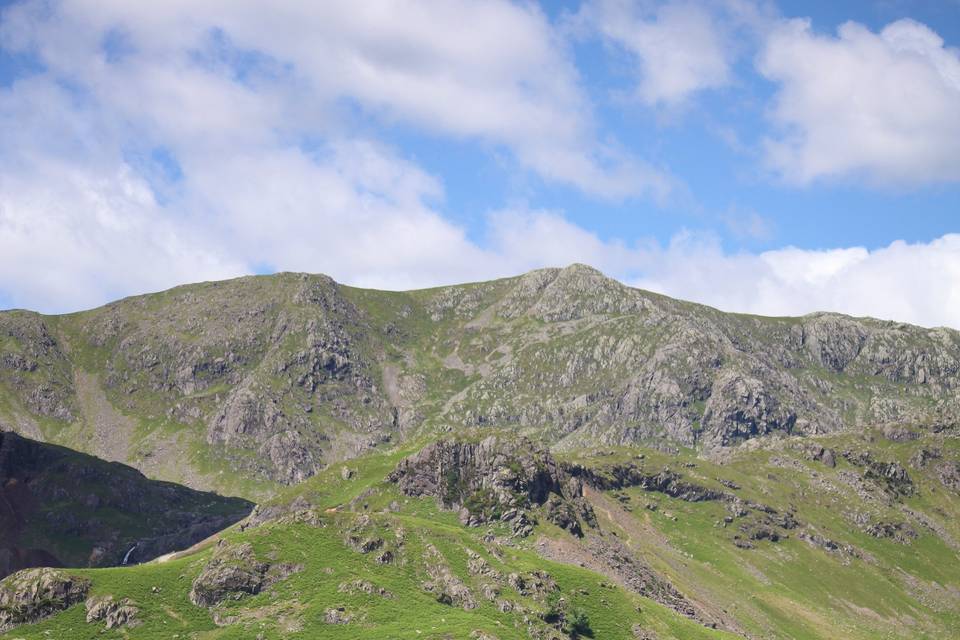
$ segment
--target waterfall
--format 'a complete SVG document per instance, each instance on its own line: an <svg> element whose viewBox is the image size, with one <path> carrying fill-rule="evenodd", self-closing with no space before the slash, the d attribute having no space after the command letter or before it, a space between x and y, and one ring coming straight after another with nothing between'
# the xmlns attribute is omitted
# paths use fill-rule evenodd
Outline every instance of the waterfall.
<svg viewBox="0 0 960 640"><path fill-rule="evenodd" d="M122 565L127 565L131 554L137 548L138 544L134 544L126 553L122 561Z"/></svg>

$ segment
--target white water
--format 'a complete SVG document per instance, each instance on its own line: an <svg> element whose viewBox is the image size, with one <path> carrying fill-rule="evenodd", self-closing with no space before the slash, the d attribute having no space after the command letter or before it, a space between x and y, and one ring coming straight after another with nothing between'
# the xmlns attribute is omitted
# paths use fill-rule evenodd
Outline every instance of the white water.
<svg viewBox="0 0 960 640"><path fill-rule="evenodd" d="M133 551L137 548L138 544L134 544L126 553L122 561L122 565L127 565L128 563L129 558Z"/></svg>

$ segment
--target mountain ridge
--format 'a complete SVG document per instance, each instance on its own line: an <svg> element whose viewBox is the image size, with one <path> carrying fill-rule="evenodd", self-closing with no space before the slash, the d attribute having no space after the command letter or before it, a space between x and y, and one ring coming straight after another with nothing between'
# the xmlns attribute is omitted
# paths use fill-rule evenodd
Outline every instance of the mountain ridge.
<svg viewBox="0 0 960 640"><path fill-rule="evenodd" d="M289 273L179 286L166 291L125 298L96 309L53 317L21 311L0 312L0 422L13 430L108 457L118 455L116 442L95 449L98 432L125 439L121 459L156 477L256 496L269 494L273 485L302 481L325 466L413 434L480 425L514 426L559 447L653 441L709 451L772 433L822 433L904 420L931 426L956 423L960 408L950 392L959 384L960 333L826 312L785 318L732 314L624 285L585 265L575 264L491 281L407 291L379 291L342 286L327 276Z"/></svg>
<svg viewBox="0 0 960 640"><path fill-rule="evenodd" d="M960 627L960 444L960 333L825 313L789 319L736 315L627 287L579 264L495 281L406 292L347 288L322 275L286 274L190 285L63 317L0 312L0 425L135 465L144 474L257 500L250 516L194 546L148 561L160 549L147 545L133 567L89 568L82 557L69 569L28 569L0 581L0 636L21 638L186 637L475 638L485 640L760 638L953 638ZM66 492L82 514L85 497ZM75 543L68 530L57 543Z"/></svg>

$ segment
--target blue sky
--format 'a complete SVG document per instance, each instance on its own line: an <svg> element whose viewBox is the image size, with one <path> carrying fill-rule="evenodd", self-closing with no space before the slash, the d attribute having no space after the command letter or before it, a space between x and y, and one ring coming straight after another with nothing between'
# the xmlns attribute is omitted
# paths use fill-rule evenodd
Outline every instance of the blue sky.
<svg viewBox="0 0 960 640"><path fill-rule="evenodd" d="M796 315L822 309L960 328L960 5L957 1L816 2L567 0L562 2L324 3L314 7L279 2L269 13L252 1L167 2L157 6L120 2L4 0L0 2L0 295L0 306L59 312L94 306L118 297L194 281L284 270L323 272L357 286L405 288L503 276L539 267L587 261L622 281L732 310Z"/></svg>

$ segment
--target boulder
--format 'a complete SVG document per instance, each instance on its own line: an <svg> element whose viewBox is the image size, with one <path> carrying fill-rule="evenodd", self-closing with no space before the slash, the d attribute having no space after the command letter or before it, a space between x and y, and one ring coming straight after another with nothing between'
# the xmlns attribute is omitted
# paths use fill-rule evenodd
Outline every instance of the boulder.
<svg viewBox="0 0 960 640"><path fill-rule="evenodd" d="M222 544L194 581L189 595L191 602L199 606L210 607L229 599L238 600L249 595L255 595L271 585L302 569L302 565L274 564L259 561L249 543L240 544Z"/></svg>
<svg viewBox="0 0 960 640"><path fill-rule="evenodd" d="M90 588L90 581L85 578L70 575L64 571L48 568L25 569L0 581L0 634L21 625L35 623L47 617L64 610L84 600Z"/></svg>
<svg viewBox="0 0 960 640"><path fill-rule="evenodd" d="M104 622L107 630L119 627L135 627L141 623L137 618L139 610L135 602L126 597L116 601L110 594L105 596L87 598L85 605L86 609L86 621L90 623L100 621Z"/></svg>

